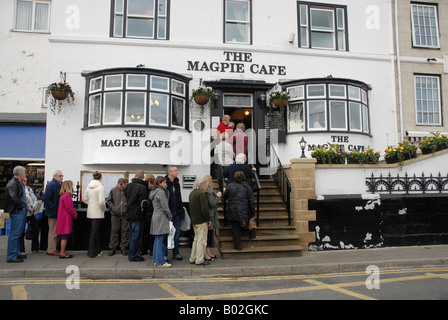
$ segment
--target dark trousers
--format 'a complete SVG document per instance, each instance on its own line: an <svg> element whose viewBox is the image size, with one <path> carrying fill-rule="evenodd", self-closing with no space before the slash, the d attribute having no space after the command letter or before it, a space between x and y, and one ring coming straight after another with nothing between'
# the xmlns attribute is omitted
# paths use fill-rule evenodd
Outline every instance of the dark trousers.
<svg viewBox="0 0 448 320"><path fill-rule="evenodd" d="M238 250L242 250L241 237L241 225L239 221L230 221L231 223L232 233L233 237L234 249Z"/></svg>
<svg viewBox="0 0 448 320"><path fill-rule="evenodd" d="M100 240L100 228L102 220L103 219L91 219L91 228L89 244L88 252L88 256L93 257L97 256L101 251Z"/></svg>

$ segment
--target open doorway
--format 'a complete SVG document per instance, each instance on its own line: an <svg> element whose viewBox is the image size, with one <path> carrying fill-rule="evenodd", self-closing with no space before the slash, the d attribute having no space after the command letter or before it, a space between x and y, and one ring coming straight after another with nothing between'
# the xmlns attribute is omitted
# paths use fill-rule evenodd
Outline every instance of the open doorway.
<svg viewBox="0 0 448 320"><path fill-rule="evenodd" d="M230 116L230 122L234 123L233 129L235 130L236 126L240 123L243 123L245 126L245 130L249 129L253 127L252 123L253 113L253 109L245 108L237 108L231 107L233 108L224 108L224 114L226 114Z"/></svg>

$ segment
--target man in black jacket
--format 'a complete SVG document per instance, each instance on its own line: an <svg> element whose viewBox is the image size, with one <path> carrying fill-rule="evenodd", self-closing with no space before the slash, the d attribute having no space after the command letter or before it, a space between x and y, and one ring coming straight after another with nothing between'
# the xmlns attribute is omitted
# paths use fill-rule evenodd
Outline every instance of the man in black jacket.
<svg viewBox="0 0 448 320"><path fill-rule="evenodd" d="M9 181L6 187L5 212L10 213L11 225L10 234L8 239L7 256L7 262L23 262L23 258L27 256L20 255L20 242L19 240L24 231L28 207L23 182L26 177L26 168L17 165L13 170L14 177Z"/></svg>
<svg viewBox="0 0 448 320"><path fill-rule="evenodd" d="M139 255L142 243L144 223L146 218L148 203L148 183L144 179L144 173L142 170L138 170L132 180L132 182L127 185L124 192L127 202L125 212L125 218L128 222L129 228L129 246L128 261L144 261L145 259Z"/></svg>
<svg viewBox="0 0 448 320"><path fill-rule="evenodd" d="M180 222L180 220L184 218L184 212L182 199L180 185L178 177L178 169L174 166L170 166L167 170L167 175L165 176L168 187L166 188L169 192L169 206L172 216L172 221L174 226L176 230L174 238L174 242L173 255L174 259L178 260L182 260L179 251Z"/></svg>

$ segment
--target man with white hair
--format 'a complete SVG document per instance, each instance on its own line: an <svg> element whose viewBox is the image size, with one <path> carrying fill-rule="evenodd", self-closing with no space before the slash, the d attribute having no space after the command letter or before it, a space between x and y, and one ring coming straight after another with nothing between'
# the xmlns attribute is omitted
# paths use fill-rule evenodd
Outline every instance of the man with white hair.
<svg viewBox="0 0 448 320"><path fill-rule="evenodd" d="M24 231L28 207L25 189L23 182L26 178L26 169L21 166L16 166L13 170L14 177L9 181L6 187L5 210L10 214L11 224L10 235L9 233L7 252L7 262L23 262L23 260L26 256L20 254L20 238Z"/></svg>
<svg viewBox="0 0 448 320"><path fill-rule="evenodd" d="M207 242L208 228L211 224L208 201L205 192L207 188L207 182L205 177L196 180L193 186L193 190L190 194L189 198L190 214L191 220L195 234L190 257L190 263L198 265L207 265L211 263L207 261L204 258Z"/></svg>
<svg viewBox="0 0 448 320"><path fill-rule="evenodd" d="M255 168L251 169L249 165L245 164L246 159L246 155L242 153L238 153L240 154L237 154L235 159L236 163L226 167L223 174L224 178L228 178L227 184L229 184L233 182L235 173L239 171L243 172L246 178L246 182L250 184L251 180L251 178L255 176L254 174Z"/></svg>
<svg viewBox="0 0 448 320"><path fill-rule="evenodd" d="M53 175L53 179L46 185L43 201L45 205L45 215L47 216L49 229L48 234L48 243L46 253L48 255L59 256L59 251L57 251L58 236L56 232L57 218L58 209L59 205L59 193L63 179L63 175L60 170L56 170Z"/></svg>

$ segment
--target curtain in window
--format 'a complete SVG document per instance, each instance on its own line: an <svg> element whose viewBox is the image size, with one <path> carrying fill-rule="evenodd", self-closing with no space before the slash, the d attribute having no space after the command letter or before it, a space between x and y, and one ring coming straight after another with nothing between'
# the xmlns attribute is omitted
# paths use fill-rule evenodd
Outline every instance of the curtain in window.
<svg viewBox="0 0 448 320"><path fill-rule="evenodd" d="M242 42L246 43L249 42L248 29L248 24L244 22L249 22L249 8L247 2L235 1L227 1L227 9L226 18L227 22L226 29L226 41L233 42Z"/></svg>
<svg viewBox="0 0 448 320"><path fill-rule="evenodd" d="M16 22L16 29L19 30L31 30L32 16L32 9L33 5L32 2L28 1L17 1Z"/></svg>
<svg viewBox="0 0 448 320"><path fill-rule="evenodd" d="M36 8L34 30L48 30L48 22L49 6L48 4L40 3L36 3Z"/></svg>

